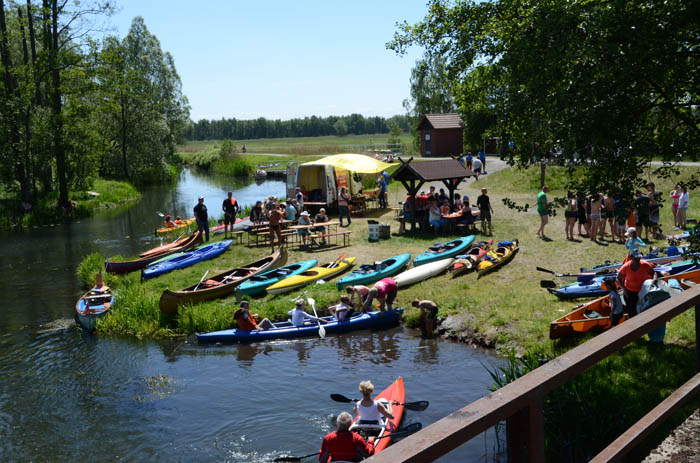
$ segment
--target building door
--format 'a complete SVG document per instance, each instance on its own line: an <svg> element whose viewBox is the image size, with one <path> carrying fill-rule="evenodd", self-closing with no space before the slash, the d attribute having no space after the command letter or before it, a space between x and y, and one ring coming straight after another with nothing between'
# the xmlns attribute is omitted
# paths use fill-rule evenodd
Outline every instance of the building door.
<svg viewBox="0 0 700 463"><path fill-rule="evenodd" d="M431 154L431 134L429 133L425 133L425 154L426 156L430 156Z"/></svg>

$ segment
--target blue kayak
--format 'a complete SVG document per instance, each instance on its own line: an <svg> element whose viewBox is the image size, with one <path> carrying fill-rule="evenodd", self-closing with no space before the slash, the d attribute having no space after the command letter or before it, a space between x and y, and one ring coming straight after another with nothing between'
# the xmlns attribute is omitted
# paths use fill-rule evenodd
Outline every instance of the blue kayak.
<svg viewBox="0 0 700 463"><path fill-rule="evenodd" d="M414 267L439 260L456 256L456 255L465 253L476 237L474 235L470 235L445 243L440 243L435 245L419 255L415 258L413 263Z"/></svg>
<svg viewBox="0 0 700 463"><path fill-rule="evenodd" d="M227 250L231 244L233 240L226 240L201 247L173 258L148 267L142 270L142 279L150 279L177 269L185 268L196 264L203 261L211 259L218 256Z"/></svg>
<svg viewBox="0 0 700 463"><path fill-rule="evenodd" d="M578 282L556 289L548 289L551 293L564 300L580 298L595 298L607 295L608 291L602 287L603 280L608 277L614 277L614 275L596 277L584 282ZM666 273L673 275L695 269L696 265L691 261L684 261L667 266L658 266L654 269L658 274Z"/></svg>
<svg viewBox="0 0 700 463"><path fill-rule="evenodd" d="M257 330L251 331L236 329L225 330L197 335L198 344L217 343L242 343L259 342L280 339L287 339L319 336L319 325L315 323L310 323L300 327L295 327L289 322L274 323L275 327L267 330ZM349 319L339 322L333 317L320 317L328 323L323 324L326 334L340 334L358 330L375 329L388 329L399 325L403 311L402 307L394 310L382 312L377 311L354 315Z"/></svg>
<svg viewBox="0 0 700 463"><path fill-rule="evenodd" d="M252 277L240 285L237 290L243 294L254 295L264 293L267 287L272 285L283 279L303 272L315 266L319 262L315 259L313 259L291 264L275 269L256 275Z"/></svg>
<svg viewBox="0 0 700 463"><path fill-rule="evenodd" d="M411 253L404 253L384 260L373 265L363 265L353 271L339 280L336 284L338 291L346 286L372 283L387 277L393 276L405 268L411 257Z"/></svg>

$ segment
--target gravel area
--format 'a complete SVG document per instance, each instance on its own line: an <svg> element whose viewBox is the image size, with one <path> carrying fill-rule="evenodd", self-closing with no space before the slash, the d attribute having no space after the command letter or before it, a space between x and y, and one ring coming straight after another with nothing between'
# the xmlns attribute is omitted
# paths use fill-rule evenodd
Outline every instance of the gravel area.
<svg viewBox="0 0 700 463"><path fill-rule="evenodd" d="M696 463L700 461L700 410L696 410L682 425L677 428L655 449L650 454L647 458L643 460L643 463Z"/></svg>

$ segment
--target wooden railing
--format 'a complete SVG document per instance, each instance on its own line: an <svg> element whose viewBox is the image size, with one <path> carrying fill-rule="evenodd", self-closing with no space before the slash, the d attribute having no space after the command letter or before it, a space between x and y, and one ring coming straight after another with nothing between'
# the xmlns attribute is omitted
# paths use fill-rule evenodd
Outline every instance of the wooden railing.
<svg viewBox="0 0 700 463"><path fill-rule="evenodd" d="M700 332L700 287L694 287L679 295L667 300L554 359L518 379L453 413L365 461L369 463L421 463L432 462L500 422L506 420L506 441L509 462L526 462L537 463L545 461L544 450L544 439L543 398L550 392L663 323L668 321L695 306L695 319L696 341ZM639 421L592 460L597 463L618 461L669 415L700 391L700 374L697 374ZM697 367L700 372L700 343L696 343Z"/></svg>

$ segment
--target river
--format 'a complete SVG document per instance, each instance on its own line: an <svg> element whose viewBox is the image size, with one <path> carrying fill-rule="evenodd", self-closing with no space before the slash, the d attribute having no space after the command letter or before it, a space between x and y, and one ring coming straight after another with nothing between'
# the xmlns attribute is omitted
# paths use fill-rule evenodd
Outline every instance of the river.
<svg viewBox="0 0 700 463"><path fill-rule="evenodd" d="M284 196L284 182L269 180L259 184L207 176L184 170L176 187L145 190L141 201L129 208L105 212L79 222L2 235L0 267L0 379L0 462L127 461L179 461L265 462L282 455L305 455L318 450L322 436L332 428L333 418L341 411L352 411L350 405L331 402L330 392L356 397L359 380L371 379L380 391L398 376L404 376L408 400L430 400L430 407L424 412L407 412L406 423L422 422L425 426L485 394L492 381L484 365L497 365L501 361L485 350L439 340L422 340L411 330L400 328L381 332L245 346L199 347L180 342L159 342L102 338L85 333L73 326L74 303L83 291L74 270L87 253L133 255L159 243L152 232L162 221L155 211L189 216L199 194L214 214L229 188L242 205L268 195ZM440 462L468 462L493 461L496 440L492 431L442 458Z"/></svg>

